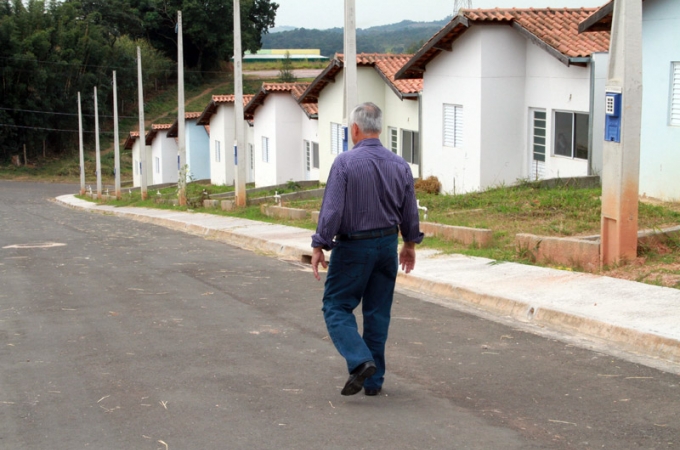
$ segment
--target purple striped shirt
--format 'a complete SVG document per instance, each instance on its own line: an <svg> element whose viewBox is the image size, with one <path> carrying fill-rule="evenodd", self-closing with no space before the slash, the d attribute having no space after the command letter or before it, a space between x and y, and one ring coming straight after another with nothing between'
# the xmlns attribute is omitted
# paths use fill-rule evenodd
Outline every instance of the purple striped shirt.
<svg viewBox="0 0 680 450"><path fill-rule="evenodd" d="M404 159L383 147L379 139L363 139L352 150L338 155L332 165L325 190L316 233L312 237L312 247L322 247L327 250L334 247L333 239L335 235L378 229L399 225L404 241L420 243L424 237L419 228L419 217L414 188L414 182L410 167Z"/></svg>

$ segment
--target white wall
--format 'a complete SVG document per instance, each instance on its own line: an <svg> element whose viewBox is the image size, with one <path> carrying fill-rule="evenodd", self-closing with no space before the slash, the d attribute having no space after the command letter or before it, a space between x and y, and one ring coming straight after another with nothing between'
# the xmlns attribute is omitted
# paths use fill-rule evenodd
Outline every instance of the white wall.
<svg viewBox="0 0 680 450"><path fill-rule="evenodd" d="M318 100L318 129L320 161L319 178L320 182L325 183L328 178L329 172L336 155L331 155L331 123L343 124L343 92L344 78L342 70L335 78L335 82L327 84L320 94Z"/></svg>
<svg viewBox="0 0 680 450"><path fill-rule="evenodd" d="M309 119L304 112L301 111L302 114L301 119L301 138L303 141L307 141L319 143L318 124L318 120L314 119ZM319 180L319 169L312 168L309 174L308 180ZM303 172L306 172L306 165L304 143L301 141L301 146L303 157Z"/></svg>
<svg viewBox="0 0 680 450"><path fill-rule="evenodd" d="M442 191L446 193L458 193L474 191L480 189L481 81L481 68L482 38L479 28L472 27L454 43L452 52L444 52L428 64L423 79L422 110L422 136L423 158L422 177L436 176L442 184ZM460 148L443 147L443 104L463 105L463 141Z"/></svg>
<svg viewBox="0 0 680 450"><path fill-rule="evenodd" d="M233 113L233 108L229 105L218 105L217 109L210 119L210 141L209 148L210 174L211 184L216 185L231 185L233 182L233 176L227 180L226 173L226 164L225 151L227 139L233 143L233 133L227 136L225 133L227 132L226 123L233 123L234 118ZM217 142L219 142L220 148L220 161L217 161L216 154Z"/></svg>
<svg viewBox="0 0 680 450"><path fill-rule="evenodd" d="M481 67L481 117L480 154L480 189L512 184L523 175L526 153L526 115L524 111L527 45L536 47L512 28L505 26L484 27L481 34L482 44Z"/></svg>
<svg viewBox="0 0 680 450"><path fill-rule="evenodd" d="M153 184L173 183L178 181L178 170L177 163L178 147L174 138L167 138L167 130L160 130L152 141L151 148L152 157L151 160L151 165L153 172ZM157 157L160 158L159 172L156 171L156 164L155 162Z"/></svg>
<svg viewBox="0 0 680 450"><path fill-rule="evenodd" d="M407 100L401 101L373 67L357 67L358 81L358 103L373 102L383 111L383 130L380 137L383 145L389 147L387 128L392 127L414 131L419 131L418 100ZM329 83L319 95L318 104L318 122L317 126L320 157L319 181L323 183L327 180L330 169L336 155L331 155L330 138L331 123L346 125L343 119L344 92L343 88L344 80L344 72L340 72L335 78L335 83ZM411 166L414 176L418 176L419 166ZM348 147L353 148L350 136Z"/></svg>
<svg viewBox="0 0 680 450"><path fill-rule="evenodd" d="M640 194L667 201L680 201L680 132L680 127L669 125L669 113L671 77L671 61L680 62L680 2L676 0L646 0L643 4L643 92L640 167Z"/></svg>
<svg viewBox="0 0 680 450"><path fill-rule="evenodd" d="M276 149L276 110L273 95L268 95L265 99L264 104L257 109L255 114L254 127L255 185L258 187L269 186L277 184L276 169L277 160ZM269 144L269 158L267 163L263 159L263 153L262 138L267 136Z"/></svg>
<svg viewBox="0 0 680 450"><path fill-rule="evenodd" d="M545 109L547 117L547 128L546 169L544 178L583 176L588 174L588 160L554 155L553 144L554 138L553 127L555 111L573 112L589 114L590 106L590 67L582 67L573 65L568 67L539 47L527 41L526 80L526 108L523 113L527 121L530 108L536 108ZM528 177L530 146L527 139L525 147L526 158L522 176ZM528 121L525 128L528 137L530 125Z"/></svg>
<svg viewBox="0 0 680 450"><path fill-rule="evenodd" d="M302 128L303 120L308 121L307 117L290 93L269 94L267 101L275 108L275 120L276 132L274 150L276 162L276 180L274 184L281 184L290 181L300 181L305 179L305 163L302 134Z"/></svg>
<svg viewBox="0 0 680 450"><path fill-rule="evenodd" d="M419 115L419 100L415 100L407 99L401 100L397 95L387 84L383 82L384 98L384 103L380 106L383 112L383 131L381 135L381 139L383 146L389 148L389 139L388 128L391 127L398 129L398 147L401 153L401 130L407 130L416 132L420 132ZM419 165L415 164L409 164L411 168L414 178L419 178ZM420 152L420 159L422 162L423 156L423 150L421 147Z"/></svg>
<svg viewBox="0 0 680 450"><path fill-rule="evenodd" d="M141 162L140 145L140 139L136 139L133 143L131 151L133 178L133 187L140 187L141 185L140 162Z"/></svg>
<svg viewBox="0 0 680 450"><path fill-rule="evenodd" d="M591 115L592 136L590 164L591 166L589 175L602 175L603 163L604 132L605 124L605 88L608 76L609 57L609 53L597 53L592 55L591 72L592 87L591 85L592 97L591 102L592 106Z"/></svg>

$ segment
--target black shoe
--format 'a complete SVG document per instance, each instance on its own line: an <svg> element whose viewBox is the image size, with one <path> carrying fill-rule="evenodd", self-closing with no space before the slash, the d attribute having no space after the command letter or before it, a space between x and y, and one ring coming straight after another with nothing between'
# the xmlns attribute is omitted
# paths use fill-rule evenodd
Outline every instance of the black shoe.
<svg viewBox="0 0 680 450"><path fill-rule="evenodd" d="M341 392L341 394L347 396L356 394L362 390L364 381L376 373L376 364L372 361L367 361L354 369Z"/></svg>
<svg viewBox="0 0 680 450"><path fill-rule="evenodd" d="M364 392L366 396L374 396L378 395L381 391L381 388L366 388L365 387Z"/></svg>

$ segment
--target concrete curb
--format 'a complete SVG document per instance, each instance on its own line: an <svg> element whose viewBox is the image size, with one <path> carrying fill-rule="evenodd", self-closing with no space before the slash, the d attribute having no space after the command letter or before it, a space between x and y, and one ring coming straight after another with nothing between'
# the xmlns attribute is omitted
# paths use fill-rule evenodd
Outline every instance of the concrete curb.
<svg viewBox="0 0 680 450"><path fill-rule="evenodd" d="M510 263L496 264L482 258L454 257L439 255L434 251L423 250L419 255L419 270L407 275L400 271L397 281L398 286L437 298L445 305L462 305L521 323L528 324L614 346L620 351L645 359L652 358L645 364L654 365L654 359L671 365L680 363L680 324L670 326L668 337L657 331L669 329L669 323L678 323L674 314L667 314L665 310L680 307L680 291L591 275ZM134 208L119 208L91 203L71 196L56 198L57 203L73 208L123 217L213 239L251 251L308 262L312 253L308 243L311 231L281 225L231 218L226 225L223 217L200 213L190 214L165 210L144 210L144 214L136 212ZM655 298L657 309L647 312L640 299ZM663 369L680 373L680 366L670 368L661 363ZM623 302L628 309L621 312Z"/></svg>

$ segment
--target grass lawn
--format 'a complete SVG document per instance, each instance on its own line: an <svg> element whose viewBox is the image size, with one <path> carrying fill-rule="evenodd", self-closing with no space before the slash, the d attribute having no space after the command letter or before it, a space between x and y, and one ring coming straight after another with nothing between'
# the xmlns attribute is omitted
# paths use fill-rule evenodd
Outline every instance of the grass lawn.
<svg viewBox="0 0 680 450"><path fill-rule="evenodd" d="M426 238L420 247L437 249L445 253L457 253L503 261L532 263L516 250L515 235L521 233L560 237L596 235L600 233L600 188L579 188L566 186L544 187L537 183L522 183L516 186L490 189L483 192L449 196L418 193L420 205L428 207L427 219L420 219L441 224L493 229L493 243L490 247L481 249L431 237ZM665 244L639 248L637 259L629 264L603 269L600 274L671 287L680 288L680 241L671 240ZM262 214L259 206L252 206L228 212L202 208L202 200L212 195L232 190L234 187L212 186L189 184L187 193L189 198L196 199L187 208L156 203L155 197L170 199L178 197L176 188L168 188L149 193L152 199L142 202L139 193L125 194L123 200L109 203L119 205L171 208L181 210L191 210L268 222L283 223L287 225L314 230L316 225L310 220L294 221L269 218ZM639 229L660 229L680 224L680 205L639 202ZM316 199L288 202L284 206L315 211L320 209L322 199ZM279 190L279 194L295 191L291 188ZM256 195L274 195L274 190Z"/></svg>

